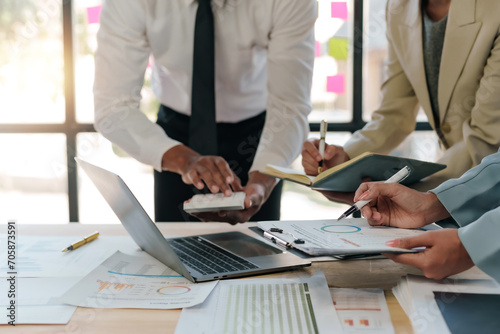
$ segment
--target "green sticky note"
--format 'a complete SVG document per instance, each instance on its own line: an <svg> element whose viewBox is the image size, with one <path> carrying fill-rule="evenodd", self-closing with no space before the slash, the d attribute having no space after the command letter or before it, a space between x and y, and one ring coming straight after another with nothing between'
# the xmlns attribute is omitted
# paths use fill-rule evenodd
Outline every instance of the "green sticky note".
<svg viewBox="0 0 500 334"><path fill-rule="evenodd" d="M345 38L334 38L336 37L332 38L328 41L328 54L335 59L340 60L347 60L348 56L348 40Z"/></svg>

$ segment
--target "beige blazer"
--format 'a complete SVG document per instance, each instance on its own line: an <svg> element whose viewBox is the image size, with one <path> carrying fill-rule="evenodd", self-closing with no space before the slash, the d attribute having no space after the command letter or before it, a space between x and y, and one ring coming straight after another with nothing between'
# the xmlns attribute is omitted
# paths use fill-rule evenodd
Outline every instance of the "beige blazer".
<svg viewBox="0 0 500 334"><path fill-rule="evenodd" d="M421 190L428 190L447 179L458 177L472 167L480 163L482 158L497 151L500 143L500 0L452 0L447 23L440 68L438 88L438 99L442 134L441 142L446 150L439 162L447 164L447 168L416 187ZM382 86L382 101L378 110L373 114L372 119L364 128L354 134L346 144L344 148L351 158L367 151L388 154L402 142L415 129L417 113L420 105L425 112L431 125L435 129L425 75L423 55L421 6L419 0L389 0L386 11L387 21L388 54L386 74L387 79Z"/></svg>

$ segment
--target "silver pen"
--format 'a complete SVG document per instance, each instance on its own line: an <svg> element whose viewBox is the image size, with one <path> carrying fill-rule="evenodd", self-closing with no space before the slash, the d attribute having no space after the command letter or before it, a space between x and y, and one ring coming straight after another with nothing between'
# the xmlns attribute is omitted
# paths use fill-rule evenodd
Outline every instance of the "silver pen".
<svg viewBox="0 0 500 334"><path fill-rule="evenodd" d="M282 239L272 234L267 231L264 231L263 236L271 241L276 244L286 248L290 247L291 244L285 240Z"/></svg>
<svg viewBox="0 0 500 334"><path fill-rule="evenodd" d="M411 169L407 166L405 166L391 177L384 182L385 183L397 183L402 182L405 178L409 176L411 172ZM350 215L359 210L364 206L370 202L372 200L362 200L357 202L353 205L340 216L337 220L338 221L349 216Z"/></svg>

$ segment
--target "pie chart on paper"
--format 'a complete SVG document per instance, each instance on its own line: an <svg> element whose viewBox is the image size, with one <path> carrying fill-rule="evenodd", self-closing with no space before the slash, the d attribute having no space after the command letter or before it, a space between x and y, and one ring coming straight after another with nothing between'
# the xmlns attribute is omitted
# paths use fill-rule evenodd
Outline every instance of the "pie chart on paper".
<svg viewBox="0 0 500 334"><path fill-rule="evenodd" d="M361 231L361 228L353 225L326 225L322 227L321 226L321 230L325 232L334 233L356 233Z"/></svg>

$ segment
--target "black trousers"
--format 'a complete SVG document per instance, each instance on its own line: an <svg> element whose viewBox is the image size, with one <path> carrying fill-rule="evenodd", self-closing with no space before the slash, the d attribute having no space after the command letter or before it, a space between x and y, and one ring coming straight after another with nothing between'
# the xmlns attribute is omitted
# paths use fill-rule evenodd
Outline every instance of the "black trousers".
<svg viewBox="0 0 500 334"><path fill-rule="evenodd" d="M241 180L243 186L248 182L248 172L252 164L257 148L265 121L265 112L254 117L237 123L217 123L217 133L218 155L223 157L228 163L230 167ZM183 211L183 202L196 194L210 192L205 188L202 192L191 185L186 185L179 174L164 171L160 173L154 170L155 210L155 221L160 222L189 221L200 221ZM164 130L169 137L187 145L189 137L189 117L162 105L159 110L157 122ZM282 187L282 182L279 182L272 192L269 198L259 211L252 217L250 221L269 220L280 220L280 206Z"/></svg>

